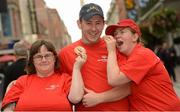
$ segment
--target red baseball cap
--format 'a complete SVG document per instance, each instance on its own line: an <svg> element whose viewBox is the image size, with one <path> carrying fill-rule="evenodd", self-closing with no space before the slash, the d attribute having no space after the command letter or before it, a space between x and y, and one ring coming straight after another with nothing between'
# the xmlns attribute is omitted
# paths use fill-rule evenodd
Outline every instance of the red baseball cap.
<svg viewBox="0 0 180 112"><path fill-rule="evenodd" d="M119 22L117 24L113 25L109 25L106 29L105 31L106 35L112 35L113 37L114 32L117 28L128 27L129 27L135 31L139 36L140 37L141 36L141 32L139 26L131 19L121 19L123 20L119 20Z"/></svg>

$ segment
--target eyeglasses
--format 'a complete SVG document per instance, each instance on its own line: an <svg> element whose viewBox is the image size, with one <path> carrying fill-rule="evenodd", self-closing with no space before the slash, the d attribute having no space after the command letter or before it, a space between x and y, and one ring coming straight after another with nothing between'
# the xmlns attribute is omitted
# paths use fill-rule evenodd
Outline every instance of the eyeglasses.
<svg viewBox="0 0 180 112"><path fill-rule="evenodd" d="M48 53L44 55L42 55L38 54L33 57L34 60L37 61L42 61L44 57L46 60L52 60L54 55L52 53Z"/></svg>

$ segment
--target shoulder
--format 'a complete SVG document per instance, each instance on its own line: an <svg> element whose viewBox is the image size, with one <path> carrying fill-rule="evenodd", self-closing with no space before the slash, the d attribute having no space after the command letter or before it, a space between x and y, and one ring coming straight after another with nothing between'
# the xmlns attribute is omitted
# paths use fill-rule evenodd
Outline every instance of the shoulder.
<svg viewBox="0 0 180 112"><path fill-rule="evenodd" d="M59 54L70 52L72 52L76 46L80 45L80 41L81 40L77 41L59 50Z"/></svg>
<svg viewBox="0 0 180 112"><path fill-rule="evenodd" d="M30 76L28 75L24 75L20 76L17 80L24 80L28 78Z"/></svg>
<svg viewBox="0 0 180 112"><path fill-rule="evenodd" d="M64 79L68 78L72 78L71 77L70 75L66 73L63 73L61 74L62 78L66 78Z"/></svg>
<svg viewBox="0 0 180 112"><path fill-rule="evenodd" d="M56 78L60 76L62 78L72 77L68 74L69 73L56 71L54 74L54 75Z"/></svg>
<svg viewBox="0 0 180 112"><path fill-rule="evenodd" d="M16 86L16 87L20 88L24 88L28 80L28 77L30 76L26 75L22 75L24 76L20 76L17 80L14 80L15 82L14 86L15 84Z"/></svg>
<svg viewBox="0 0 180 112"><path fill-rule="evenodd" d="M33 79L33 77L36 77L36 74L34 74L28 75L30 74L26 75L28 74L20 76L17 80L17 82L27 82L29 80Z"/></svg>
<svg viewBox="0 0 180 112"><path fill-rule="evenodd" d="M67 58L72 56L74 52L74 48L79 45L80 45L80 41L77 41L59 50L58 55L60 59L64 58L62 59Z"/></svg>
<svg viewBox="0 0 180 112"><path fill-rule="evenodd" d="M14 68L19 69L20 66L25 66L26 64L26 59L20 60L20 59L16 61L11 64L8 68L8 70L11 69L16 69ZM17 66L18 66L18 67L17 68Z"/></svg>
<svg viewBox="0 0 180 112"><path fill-rule="evenodd" d="M135 48L134 53L132 54L136 54L142 56L155 56L155 54L152 50L141 45L137 45Z"/></svg>
<svg viewBox="0 0 180 112"><path fill-rule="evenodd" d="M137 46L134 53L133 52L133 57L139 58L138 59L138 60L147 61L154 61L158 62L161 60L157 57L159 56L156 56L156 55L151 49L143 47L144 46L141 46L137 48Z"/></svg>
<svg viewBox="0 0 180 112"><path fill-rule="evenodd" d="M77 41L59 50L61 51L59 52L64 51L65 51L72 48L77 47L75 46L80 45L80 40Z"/></svg>
<svg viewBox="0 0 180 112"><path fill-rule="evenodd" d="M63 83L70 83L72 78L69 74L65 73L61 73L59 79L60 77L60 82Z"/></svg>

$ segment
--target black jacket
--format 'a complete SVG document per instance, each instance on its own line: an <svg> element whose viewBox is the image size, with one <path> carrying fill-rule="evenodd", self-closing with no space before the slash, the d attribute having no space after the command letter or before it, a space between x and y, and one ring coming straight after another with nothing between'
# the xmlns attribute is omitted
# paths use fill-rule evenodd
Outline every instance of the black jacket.
<svg viewBox="0 0 180 112"><path fill-rule="evenodd" d="M7 68L5 72L4 87L4 92L5 92L8 85L11 81L16 80L19 76L27 74L26 73L25 69L26 63L26 59L24 58L20 59L19 59L12 64L8 67Z"/></svg>

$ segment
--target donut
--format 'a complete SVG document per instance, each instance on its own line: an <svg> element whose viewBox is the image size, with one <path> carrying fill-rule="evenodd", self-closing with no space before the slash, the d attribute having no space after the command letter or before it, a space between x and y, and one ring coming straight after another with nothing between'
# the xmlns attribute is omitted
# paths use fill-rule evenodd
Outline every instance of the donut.
<svg viewBox="0 0 180 112"><path fill-rule="evenodd" d="M82 46L78 46L74 48L74 51L76 55L85 54L86 52L85 48L82 47Z"/></svg>

